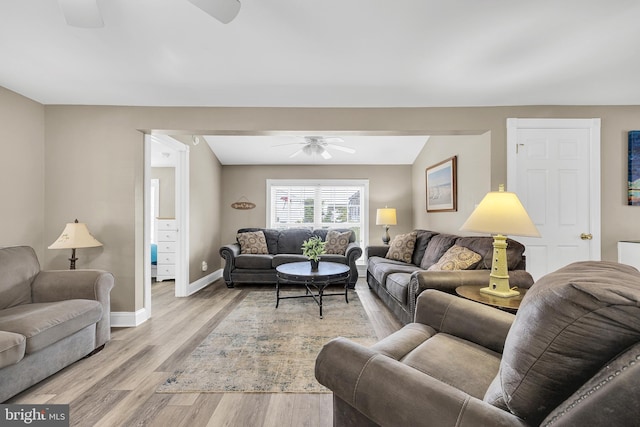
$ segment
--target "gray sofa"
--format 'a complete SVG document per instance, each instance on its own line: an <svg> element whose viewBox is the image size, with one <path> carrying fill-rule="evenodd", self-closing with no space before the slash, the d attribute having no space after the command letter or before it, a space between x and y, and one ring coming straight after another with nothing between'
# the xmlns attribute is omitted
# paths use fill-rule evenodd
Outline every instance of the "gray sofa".
<svg viewBox="0 0 640 427"><path fill-rule="evenodd" d="M455 288L464 285L488 285L493 253L493 238L488 236L473 236L465 237L426 230L414 230L416 237L410 263L384 258L390 246L370 246L366 247L367 265L367 283L404 325L413 321L418 296L426 289L435 289L455 295ZM510 285L528 289L534 282L532 276L525 271L526 259L524 255L525 247L520 243L512 239L507 239L507 255ZM434 264L454 245L465 247L481 255L481 260L467 270L443 271L426 271Z"/></svg>
<svg viewBox="0 0 640 427"><path fill-rule="evenodd" d="M312 230L305 228L295 228L282 230L259 228L242 228L237 233L261 231L264 233L269 254L241 254L241 248L238 242L222 246L219 253L225 261L223 272L223 277L227 286L231 289L236 284L276 284L276 267L281 264L304 261L308 259L302 254L302 243L315 235L325 240L329 229L320 229ZM349 242L344 255L332 254L321 255L320 261L338 262L350 266L350 277L348 283L348 288L354 288L358 277L356 261L362 254L362 250L355 240L355 232L345 229L332 229L341 232L351 231Z"/></svg>
<svg viewBox="0 0 640 427"><path fill-rule="evenodd" d="M466 427L491 426L636 426L640 416L640 273L632 267L611 262L580 262L565 267L538 280L525 296L516 315L435 290L427 290L419 296L415 321L369 348L340 337L326 344L317 357L315 373L319 382L334 392L334 426L453 426Z"/></svg>
<svg viewBox="0 0 640 427"><path fill-rule="evenodd" d="M36 255L30 246L0 247L0 403L102 347L110 338L110 292L114 284L113 275L104 271L92 270L41 271Z"/></svg>

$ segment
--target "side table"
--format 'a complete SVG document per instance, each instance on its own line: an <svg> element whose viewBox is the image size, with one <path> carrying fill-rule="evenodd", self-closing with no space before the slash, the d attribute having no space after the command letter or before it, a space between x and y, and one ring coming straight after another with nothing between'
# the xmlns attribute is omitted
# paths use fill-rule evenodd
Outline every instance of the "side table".
<svg viewBox="0 0 640 427"><path fill-rule="evenodd" d="M480 289L486 287L485 285L465 285L455 288L456 294L464 298L495 307L514 313L517 311L523 298L527 291L527 289L517 289L520 293L520 295L507 298L498 297L480 292Z"/></svg>

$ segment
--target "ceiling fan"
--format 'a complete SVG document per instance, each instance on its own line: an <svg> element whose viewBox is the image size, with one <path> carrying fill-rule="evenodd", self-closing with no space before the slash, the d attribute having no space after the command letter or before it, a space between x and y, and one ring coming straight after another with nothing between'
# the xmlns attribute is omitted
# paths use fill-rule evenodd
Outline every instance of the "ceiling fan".
<svg viewBox="0 0 640 427"><path fill-rule="evenodd" d="M96 0L58 0L61 9L68 25L76 27L87 28L99 28L104 26L102 16ZM237 15L240 9L241 4L239 0L187 0L214 18L225 24L231 22Z"/></svg>
<svg viewBox="0 0 640 427"><path fill-rule="evenodd" d="M342 138L337 137L305 136L303 142L293 143L296 144L301 144L304 146L289 156L289 158L295 157L302 153L309 155L319 154L325 159L330 159L332 156L327 149L332 149L351 154L353 154L357 151L351 148L335 144L345 142Z"/></svg>

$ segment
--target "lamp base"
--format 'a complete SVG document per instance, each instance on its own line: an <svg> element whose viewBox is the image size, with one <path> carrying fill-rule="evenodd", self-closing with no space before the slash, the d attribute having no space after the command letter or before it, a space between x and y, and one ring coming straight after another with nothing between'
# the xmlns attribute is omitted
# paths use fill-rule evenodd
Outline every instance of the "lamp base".
<svg viewBox="0 0 640 427"><path fill-rule="evenodd" d="M520 293L510 287L509 282L506 251L507 245L505 236L499 234L494 236L493 248L494 246L492 265L492 269L490 275L489 286L480 289L480 292L497 297L504 298L514 297L520 295Z"/></svg>
<svg viewBox="0 0 640 427"><path fill-rule="evenodd" d="M480 292L483 293L498 297L507 298L517 296L521 293L513 289L509 289L505 291L489 288L491 287L480 288Z"/></svg>
<svg viewBox="0 0 640 427"><path fill-rule="evenodd" d="M387 225L384 226L385 233L382 237L383 244L388 246L391 239L388 230L389 230L389 226Z"/></svg>

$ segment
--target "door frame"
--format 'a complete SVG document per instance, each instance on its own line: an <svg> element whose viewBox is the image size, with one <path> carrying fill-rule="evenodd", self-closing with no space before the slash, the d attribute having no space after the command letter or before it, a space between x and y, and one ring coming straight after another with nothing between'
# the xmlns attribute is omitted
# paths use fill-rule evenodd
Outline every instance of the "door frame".
<svg viewBox="0 0 640 427"><path fill-rule="evenodd" d="M151 255L150 251L151 239L151 231L148 216L150 207L151 159L151 142L154 140L173 149L177 153L175 191L175 210L177 229L177 241L175 289L175 297L188 297L189 272L189 146L178 141L167 135L159 135L145 134L144 161L144 280L144 308L147 318L151 318Z"/></svg>
<svg viewBox="0 0 640 427"><path fill-rule="evenodd" d="M517 193L517 130L522 129L589 129L589 172L590 200L589 231L593 237L589 246L590 260L601 260L601 161L600 157L601 137L601 118L581 119L555 119L507 118L507 182L509 191Z"/></svg>

